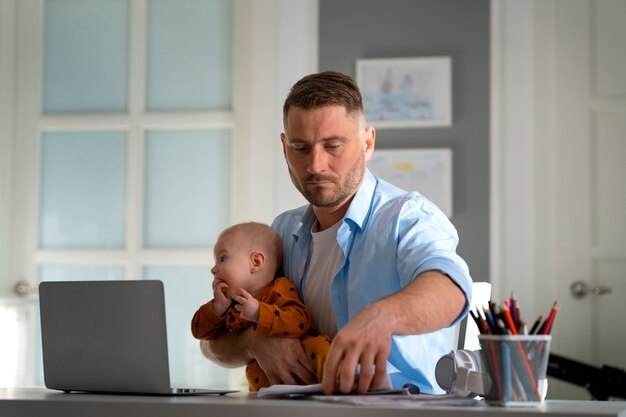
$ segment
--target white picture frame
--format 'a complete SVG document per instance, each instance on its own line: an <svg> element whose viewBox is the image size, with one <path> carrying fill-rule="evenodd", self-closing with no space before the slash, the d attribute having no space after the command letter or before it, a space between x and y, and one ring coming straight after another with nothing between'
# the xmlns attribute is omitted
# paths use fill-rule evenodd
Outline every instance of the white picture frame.
<svg viewBox="0 0 626 417"><path fill-rule="evenodd" d="M452 148L413 148L411 149L375 149L372 158L368 161L367 166L373 174L382 179L407 191L416 191L437 205L449 219L453 214L452 158Z"/></svg>
<svg viewBox="0 0 626 417"><path fill-rule="evenodd" d="M362 91L366 122L377 128L415 128L448 127L452 125L452 83L451 56L435 57L380 59L361 59L356 61L356 81Z"/></svg>

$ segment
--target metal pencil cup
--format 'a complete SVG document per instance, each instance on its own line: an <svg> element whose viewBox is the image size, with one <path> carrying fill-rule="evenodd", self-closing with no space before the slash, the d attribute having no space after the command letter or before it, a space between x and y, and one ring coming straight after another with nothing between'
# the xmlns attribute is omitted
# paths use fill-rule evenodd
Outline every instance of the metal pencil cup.
<svg viewBox="0 0 626 417"><path fill-rule="evenodd" d="M504 406L530 406L539 404L544 400L547 389L546 374L550 349L551 335L479 335L481 357L483 365L483 380L485 401L490 404Z"/></svg>

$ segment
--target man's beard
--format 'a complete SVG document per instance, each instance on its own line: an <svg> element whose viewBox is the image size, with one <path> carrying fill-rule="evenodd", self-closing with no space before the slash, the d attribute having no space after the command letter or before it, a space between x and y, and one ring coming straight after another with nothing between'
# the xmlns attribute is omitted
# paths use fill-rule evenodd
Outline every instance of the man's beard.
<svg viewBox="0 0 626 417"><path fill-rule="evenodd" d="M339 179L335 176L328 176L312 174L307 176L300 182L288 165L289 174L294 185L300 192L313 206L327 208L338 206L344 202L355 193L364 175L365 163L365 157L362 153L348 172L343 183L339 184ZM325 187L307 186L308 181L325 181L330 182L336 185L335 189L331 191L322 190Z"/></svg>

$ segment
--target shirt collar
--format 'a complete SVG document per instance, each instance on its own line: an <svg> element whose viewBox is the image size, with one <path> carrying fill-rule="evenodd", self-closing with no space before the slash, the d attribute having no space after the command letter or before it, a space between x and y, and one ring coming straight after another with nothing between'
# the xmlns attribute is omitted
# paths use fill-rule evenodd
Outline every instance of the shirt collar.
<svg viewBox="0 0 626 417"><path fill-rule="evenodd" d="M354 197L345 215L344 219L348 219L355 223L361 230L368 217L373 199L373 195L377 184L377 179L366 167L362 183Z"/></svg>

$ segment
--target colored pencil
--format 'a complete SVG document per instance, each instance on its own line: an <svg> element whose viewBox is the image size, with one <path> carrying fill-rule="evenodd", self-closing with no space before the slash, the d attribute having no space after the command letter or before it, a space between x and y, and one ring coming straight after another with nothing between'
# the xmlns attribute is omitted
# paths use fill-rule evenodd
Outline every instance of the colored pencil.
<svg viewBox="0 0 626 417"><path fill-rule="evenodd" d="M536 334L536 332L539 328L540 325L543 318L542 314L541 316L540 314L538 317L531 328L529 334Z"/></svg>
<svg viewBox="0 0 626 417"><path fill-rule="evenodd" d="M512 317L512 313L509 309L505 308L502 309L502 314L504 318L504 322L511 333L511 334L516 335L518 334L517 328Z"/></svg>
<svg viewBox="0 0 626 417"><path fill-rule="evenodd" d="M518 328L519 326L520 319L519 315L519 311L515 294L512 290L511 292L510 303L509 302L510 305L509 310L510 308L511 315L515 328Z"/></svg>
<svg viewBox="0 0 626 417"><path fill-rule="evenodd" d="M544 335L550 334L553 323L557 313L559 309L559 304L555 300L555 302L552 308L548 317L544 323L541 330L541 334Z"/></svg>
<svg viewBox="0 0 626 417"><path fill-rule="evenodd" d="M542 322L543 316L539 315L528 332L527 323L522 318L520 306L513 290L509 299L505 299L500 305L490 300L487 306L482 306L482 312L477 306L476 311L469 311L481 334L506 335L527 335L531 334L545 335L550 334L554 321L559 309L559 303L555 302L546 319ZM528 359L521 341L516 340L511 349L506 347L496 354L493 341L489 341L491 357L491 366L496 379L503 379L509 383L501 386L500 381L495 382L501 398L501 388L506 389L504 399L509 402L512 397L509 388L526 399L526 394L535 396L537 400L541 400L534 371ZM513 358L522 365L522 370L515 367L510 368Z"/></svg>

